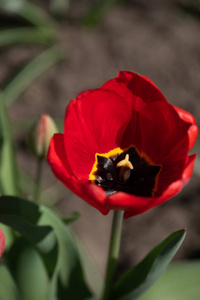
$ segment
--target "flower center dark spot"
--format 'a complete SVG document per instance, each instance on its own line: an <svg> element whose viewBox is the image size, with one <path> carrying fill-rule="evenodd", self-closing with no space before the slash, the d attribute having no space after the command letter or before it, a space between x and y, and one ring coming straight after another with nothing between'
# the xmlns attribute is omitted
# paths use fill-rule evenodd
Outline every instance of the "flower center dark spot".
<svg viewBox="0 0 200 300"><path fill-rule="evenodd" d="M93 174L95 177L94 183L103 188L108 196L112 194L120 191L128 193L133 195L145 197L152 197L153 193L156 189L156 185L157 179L161 166L149 163L145 158L140 156L135 147L130 147L129 149L119 154L108 158L102 155L97 155L96 170Z"/></svg>

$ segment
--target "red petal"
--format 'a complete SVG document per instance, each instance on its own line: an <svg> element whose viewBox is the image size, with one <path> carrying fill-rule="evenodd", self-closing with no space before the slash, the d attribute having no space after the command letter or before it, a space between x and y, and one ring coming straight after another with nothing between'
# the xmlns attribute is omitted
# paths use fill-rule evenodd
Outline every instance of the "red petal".
<svg viewBox="0 0 200 300"><path fill-rule="evenodd" d="M196 154L194 154L188 157L188 162L186 164L182 177L182 179L184 183L184 185L187 184L188 181L191 177L193 172L195 160L196 158Z"/></svg>
<svg viewBox="0 0 200 300"><path fill-rule="evenodd" d="M125 210L124 218L128 218L135 215L141 214L148 210L165 202L177 194L189 180L192 174L196 155L191 155L188 159L188 161L182 174L182 178L170 184L166 190L162 194L160 197L150 198L144 197L140 197L121 192L116 193L108 197L106 202L106 206L110 209Z"/></svg>
<svg viewBox="0 0 200 300"><path fill-rule="evenodd" d="M142 140L142 151L149 156L152 161L157 164L161 164L175 162L186 159L188 152L188 139L187 132L190 125L186 122L182 121L176 112L171 105L165 102L155 102L145 106L145 108L141 111L139 115L140 119L140 128Z"/></svg>
<svg viewBox="0 0 200 300"><path fill-rule="evenodd" d="M1 257L5 249L5 237L3 232L0 227L0 257Z"/></svg>
<svg viewBox="0 0 200 300"><path fill-rule="evenodd" d="M49 147L47 155L47 160L57 178L63 182L65 182L67 177L68 178L73 177L73 173L67 161L65 152L64 143L64 138L63 134L59 133L57 134L53 134L55 135L51 138Z"/></svg>
<svg viewBox="0 0 200 300"><path fill-rule="evenodd" d="M104 84L101 88L111 90L117 93L124 99L129 103L133 110L139 110L143 108L145 104L157 101L167 101L164 96L153 82L148 78L137 74L133 72L120 71L118 74L117 78L110 80Z"/></svg>
<svg viewBox="0 0 200 300"><path fill-rule="evenodd" d="M177 181L172 183L164 193L163 192L162 198L154 198L156 199L151 198L150 197L151 201L146 202L146 205L144 205L137 210L134 209L126 210L124 214L124 218L128 218L136 215L141 214L149 210L154 207L159 205L165 202L174 196L179 193L183 186L182 181L180 180ZM159 200L158 201L158 202L155 201Z"/></svg>
<svg viewBox="0 0 200 300"><path fill-rule="evenodd" d="M133 114L128 126L127 127L125 132L121 143L120 146L122 149L126 149L130 147L131 146L136 146L137 150L141 152L142 148L142 139L140 125L140 112L136 111L132 113Z"/></svg>
<svg viewBox="0 0 200 300"><path fill-rule="evenodd" d="M198 127L196 125L192 125L192 127L191 125L188 131L189 141L189 149L190 151L193 147L196 141L198 134Z"/></svg>
<svg viewBox="0 0 200 300"><path fill-rule="evenodd" d="M196 124L196 122L194 116L188 112L174 105L173 106L175 110L176 110L179 115L181 119L188 123L195 124Z"/></svg>
<svg viewBox="0 0 200 300"><path fill-rule="evenodd" d="M47 157L48 162L50 165L55 176L66 186L78 196L83 199L91 205L99 210L102 214L106 214L110 211L103 207L104 202L106 198L105 192L99 187L93 184L84 183L76 179L73 175L69 165L67 161L65 152L64 143L64 139L63 134L55 134L51 140Z"/></svg>
<svg viewBox="0 0 200 300"><path fill-rule="evenodd" d="M107 196L106 204L107 208L111 209L120 210L125 210L125 214L128 210L129 211L135 215L140 214L145 211L149 209L153 206L154 199L152 198L135 196L130 194L121 192L118 192L114 194L108 197Z"/></svg>
<svg viewBox="0 0 200 300"><path fill-rule="evenodd" d="M194 117L188 112L183 110L184 109L178 108L180 107L173 106L179 115L181 119L188 123L192 124L191 125L188 130L189 142L189 149L190 151L193 147L195 143L196 139L198 135L198 127L196 126L196 122Z"/></svg>
<svg viewBox="0 0 200 300"><path fill-rule="evenodd" d="M155 198L155 205L158 205L168 200L178 193L188 182L191 177L193 171L194 165L195 160L196 156L194 153L193 155L189 156L185 165L184 170L180 179L172 183L163 193L160 197Z"/></svg>
<svg viewBox="0 0 200 300"><path fill-rule="evenodd" d="M106 90L94 90L89 92L86 96L70 103L70 108L68 109L66 114L64 131L65 147L68 161L76 177L81 179L88 180L88 176L92 169L95 159L95 153L106 153L118 147L124 134L124 132L131 118L132 114L126 102L115 93Z"/></svg>
<svg viewBox="0 0 200 300"><path fill-rule="evenodd" d="M131 205L127 208L129 209L125 209L124 218L129 218L129 217L144 213L145 212L156 206L157 206L165 202L174 196L179 193L184 185L182 181L180 180L173 182L165 191L160 198L145 198L137 197L140 199L135 199L134 203L132 200L132 208ZM140 205L137 204L140 202Z"/></svg>

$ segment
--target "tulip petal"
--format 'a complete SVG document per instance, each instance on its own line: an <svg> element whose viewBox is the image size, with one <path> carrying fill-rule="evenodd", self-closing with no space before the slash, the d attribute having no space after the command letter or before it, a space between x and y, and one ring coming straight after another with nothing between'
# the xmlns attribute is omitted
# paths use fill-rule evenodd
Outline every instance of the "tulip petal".
<svg viewBox="0 0 200 300"><path fill-rule="evenodd" d="M144 198L143 201L142 206L137 205L137 201L136 200L134 204L133 202L133 208L129 210L129 209L126 210L124 216L125 219L136 215L141 214L148 210L165 202L173 197L178 194L181 190L188 182L192 174L194 166L194 164L196 156L194 153L193 155L189 156L188 161L186 165L181 179L173 182L168 187L163 193L160 197L151 198L149 202L147 199L146 203ZM125 201L130 201L130 198ZM137 200L140 202L141 198Z"/></svg>
<svg viewBox="0 0 200 300"><path fill-rule="evenodd" d="M193 155L189 156L186 163L184 167L184 170L180 179L171 183L165 191L164 189L164 191L160 197L156 197L155 199L154 206L160 205L162 203L168 200L174 196L179 192L180 192L182 188L186 185L191 177L193 171L194 165L195 160L196 156L194 153Z"/></svg>
<svg viewBox="0 0 200 300"><path fill-rule="evenodd" d="M183 185L180 179L177 181L172 183L164 193L163 192L162 198L159 198L159 200L155 198L156 199L151 198L151 201L143 202L143 205L137 209L137 205L135 209L134 205L133 208L125 211L124 216L125 219L133 216L141 214L151 209L152 208L161 204L172 198L174 196L180 192L183 186ZM155 201L158 200L157 202Z"/></svg>
<svg viewBox="0 0 200 300"><path fill-rule="evenodd" d="M0 257L1 257L5 249L5 237L3 232L0 227Z"/></svg>
<svg viewBox="0 0 200 300"><path fill-rule="evenodd" d="M55 134L51 139L48 153L47 158L48 162L50 165L54 174L62 183L79 197L83 198L87 202L91 205L99 210L102 214L106 215L109 211L108 209L103 207L104 202L106 198L105 192L99 187L93 184L89 184L78 180L74 177L66 158L65 150L64 145L64 138L63 134Z"/></svg>
<svg viewBox="0 0 200 300"><path fill-rule="evenodd" d="M142 151L148 155L154 163L162 164L166 162L179 161L187 157L188 149L188 144L189 144L187 132L190 125L182 120L174 109L171 105L165 102L155 102L145 106L145 107L140 113L140 127L142 139Z"/></svg>
<svg viewBox="0 0 200 300"><path fill-rule="evenodd" d="M188 123L192 124L196 124L196 122L194 116L188 112L174 105L172 105L175 110L176 110L179 115L181 119Z"/></svg>
<svg viewBox="0 0 200 300"><path fill-rule="evenodd" d="M139 113L138 111L134 111L132 115L132 117L127 127L122 140L120 146L122 149L126 149L130 147L131 146L135 146L140 153L142 150L142 140L140 124L140 118Z"/></svg>
<svg viewBox="0 0 200 300"><path fill-rule="evenodd" d="M173 105L174 109L176 110L180 117L180 118L186 122L191 124L191 125L188 130L189 144L189 149L190 151L193 147L195 143L196 139L198 135L198 127L196 125L196 121L194 117L188 112L180 108Z"/></svg>
<svg viewBox="0 0 200 300"><path fill-rule="evenodd" d="M142 76L130 71L119 71L117 78L112 79L105 83L101 88L104 89L111 90L120 95L124 100L128 102L130 106L134 110L140 110L146 105L144 104L160 101L168 102L164 96L157 87L149 78Z"/></svg>
<svg viewBox="0 0 200 300"><path fill-rule="evenodd" d="M126 214L126 211L132 211L130 212L134 215L140 214L145 211L149 209L153 206L153 198L151 197L145 197L135 196L127 193L119 192L112 195L107 198L106 203L107 208L117 210L124 210Z"/></svg>
<svg viewBox="0 0 200 300"><path fill-rule="evenodd" d="M191 177L193 172L195 160L196 158L196 154L192 154L194 155L190 155L188 158L188 163L187 161L186 166L185 168L182 176L182 179L184 183L185 185Z"/></svg>
<svg viewBox="0 0 200 300"><path fill-rule="evenodd" d="M92 90L84 98L84 96L75 101L70 105L69 111L66 112L64 132L65 146L68 161L76 177L81 179L88 180L88 176L92 169L95 159L95 153L106 153L118 147L128 124L131 118L132 114L126 102L118 95L112 91L98 90Z"/></svg>

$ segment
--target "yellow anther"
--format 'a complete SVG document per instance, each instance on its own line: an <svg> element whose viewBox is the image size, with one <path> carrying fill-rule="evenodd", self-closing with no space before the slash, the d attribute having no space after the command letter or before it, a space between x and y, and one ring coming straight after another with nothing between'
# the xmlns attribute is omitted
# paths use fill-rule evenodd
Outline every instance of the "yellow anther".
<svg viewBox="0 0 200 300"><path fill-rule="evenodd" d="M117 163L117 167L123 167L128 168L132 170L134 168L132 164L129 160L129 154L126 154L125 159L124 159Z"/></svg>

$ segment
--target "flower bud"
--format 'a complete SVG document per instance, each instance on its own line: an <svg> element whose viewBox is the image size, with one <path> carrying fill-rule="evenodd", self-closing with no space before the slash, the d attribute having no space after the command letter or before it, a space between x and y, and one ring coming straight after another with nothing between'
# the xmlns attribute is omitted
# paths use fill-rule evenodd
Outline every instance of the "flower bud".
<svg viewBox="0 0 200 300"><path fill-rule="evenodd" d="M0 257L1 257L5 249L5 237L3 232L0 228Z"/></svg>
<svg viewBox="0 0 200 300"><path fill-rule="evenodd" d="M53 135L58 132L56 125L52 118L48 115L42 115L40 118L33 127L29 135L28 142L30 148L35 155L40 158L45 158L48 150L50 140Z"/></svg>

